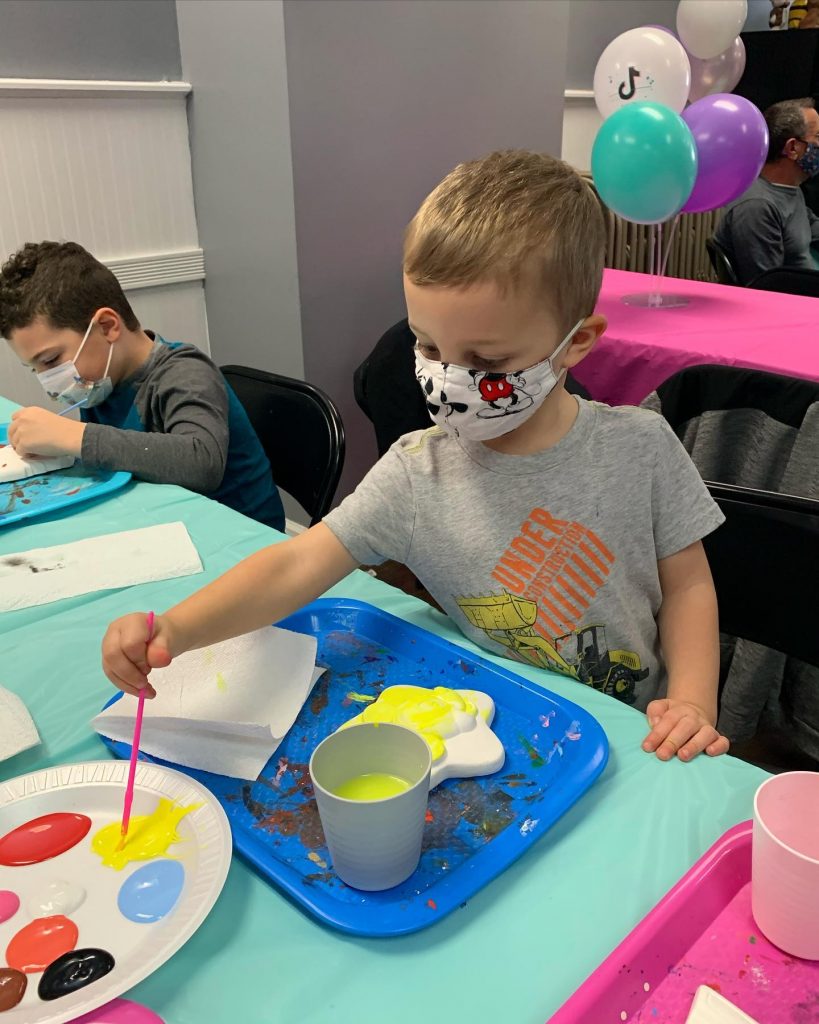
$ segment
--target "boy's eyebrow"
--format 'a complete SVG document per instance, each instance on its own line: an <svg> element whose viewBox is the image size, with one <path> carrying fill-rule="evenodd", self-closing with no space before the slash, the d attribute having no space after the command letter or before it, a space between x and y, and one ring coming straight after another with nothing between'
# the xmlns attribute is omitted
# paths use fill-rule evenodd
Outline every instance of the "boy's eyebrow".
<svg viewBox="0 0 819 1024"><path fill-rule="evenodd" d="M29 361L29 364L39 361L45 356L57 353L59 350L57 346L52 345L43 349L32 357Z"/></svg>
<svg viewBox="0 0 819 1024"><path fill-rule="evenodd" d="M471 346L491 345L497 345L498 341L495 339L479 339L468 342ZM413 323L408 322L411 331L416 335L421 334L425 337L432 337L412 324ZM496 356L497 361L501 361L506 358L509 358L506 356Z"/></svg>

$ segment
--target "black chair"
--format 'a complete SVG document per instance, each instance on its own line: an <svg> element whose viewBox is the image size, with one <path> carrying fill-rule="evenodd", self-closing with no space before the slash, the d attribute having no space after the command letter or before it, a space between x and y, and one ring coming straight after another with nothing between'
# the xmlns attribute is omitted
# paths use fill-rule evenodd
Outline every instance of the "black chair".
<svg viewBox="0 0 819 1024"><path fill-rule="evenodd" d="M705 243L706 249L708 253L710 261L720 283L735 286L739 286L739 281L730 260L725 251L713 238L708 238Z"/></svg>
<svg viewBox="0 0 819 1024"><path fill-rule="evenodd" d="M345 450L345 433L340 413L331 399L317 387L303 381L272 373L230 364L220 369L247 413L269 459L276 484L298 501L311 518L311 526L320 521L330 508L343 469Z"/></svg>
<svg viewBox="0 0 819 1024"><path fill-rule="evenodd" d="M707 482L708 489L726 516L726 522L703 540L713 576L718 600L721 631L770 648L819 668L819 630L816 626L816 611L819 606L819 500L761 490Z"/></svg>
<svg viewBox="0 0 819 1024"><path fill-rule="evenodd" d="M383 455L395 441L405 434L430 427L431 422L426 406L426 401L415 376L414 336L405 318L387 330L371 352L354 373L354 393L357 404L374 426L379 457ZM567 373L566 386L568 391L587 399L591 397L586 389Z"/></svg>
<svg viewBox="0 0 819 1024"><path fill-rule="evenodd" d="M819 271L806 268L795 268L781 267L765 271L748 284L748 288L819 298Z"/></svg>

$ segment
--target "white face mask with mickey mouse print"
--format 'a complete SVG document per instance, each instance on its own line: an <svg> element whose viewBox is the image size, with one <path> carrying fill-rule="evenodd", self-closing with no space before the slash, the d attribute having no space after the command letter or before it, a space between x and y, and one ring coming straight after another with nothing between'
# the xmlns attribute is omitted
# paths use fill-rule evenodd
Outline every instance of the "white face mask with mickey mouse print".
<svg viewBox="0 0 819 1024"><path fill-rule="evenodd" d="M425 396L430 417L434 422L466 440L483 441L494 439L514 430L529 419L558 384L565 371L555 372L554 361L568 345L582 323L581 318L549 357L525 370L502 373L494 373L430 360L415 347L416 375Z"/></svg>

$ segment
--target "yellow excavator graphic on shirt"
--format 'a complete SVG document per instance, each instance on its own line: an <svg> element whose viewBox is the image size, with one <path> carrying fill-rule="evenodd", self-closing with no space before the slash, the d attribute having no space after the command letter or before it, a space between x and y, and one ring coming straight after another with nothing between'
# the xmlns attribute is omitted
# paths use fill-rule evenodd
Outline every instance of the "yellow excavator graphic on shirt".
<svg viewBox="0 0 819 1024"><path fill-rule="evenodd" d="M648 676L648 670L643 668L637 653L623 650L608 650L604 624L585 625L550 642L534 630L538 609L536 602L506 593L486 597L456 599L459 607L472 626L485 632L489 638L510 649L521 659L535 665L565 674L629 704L635 701L635 684Z"/></svg>

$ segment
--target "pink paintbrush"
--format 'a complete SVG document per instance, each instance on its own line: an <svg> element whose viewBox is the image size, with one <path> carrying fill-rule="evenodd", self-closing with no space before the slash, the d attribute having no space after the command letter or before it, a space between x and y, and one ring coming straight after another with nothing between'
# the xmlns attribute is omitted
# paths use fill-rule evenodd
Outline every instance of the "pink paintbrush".
<svg viewBox="0 0 819 1024"><path fill-rule="evenodd" d="M116 850L121 850L125 844L130 820L133 798L136 768L137 764L146 690L147 686L140 688L138 699L138 706L135 718L135 723L130 760L128 777L125 794L121 830L121 838ZM147 613L148 639L146 643L150 644L153 635L155 615L153 611Z"/></svg>

